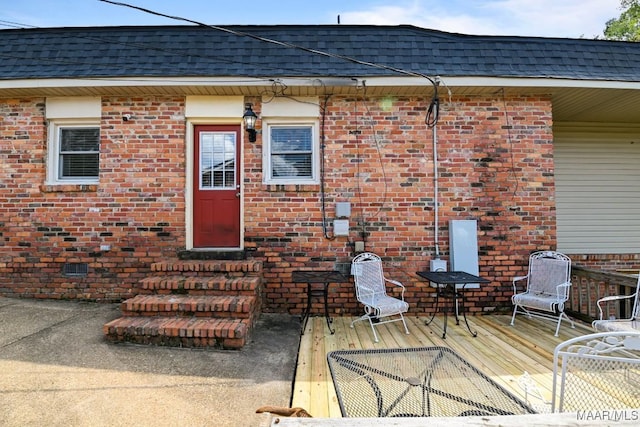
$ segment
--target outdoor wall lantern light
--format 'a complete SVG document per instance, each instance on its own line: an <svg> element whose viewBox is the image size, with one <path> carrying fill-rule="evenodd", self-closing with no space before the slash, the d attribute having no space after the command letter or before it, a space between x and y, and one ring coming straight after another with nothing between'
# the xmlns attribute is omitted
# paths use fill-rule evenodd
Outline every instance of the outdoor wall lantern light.
<svg viewBox="0 0 640 427"><path fill-rule="evenodd" d="M257 116L252 109L252 103L245 103L245 111L243 115L243 119L245 124L245 128L249 135L249 142L256 142L256 134L255 125L257 118Z"/></svg>

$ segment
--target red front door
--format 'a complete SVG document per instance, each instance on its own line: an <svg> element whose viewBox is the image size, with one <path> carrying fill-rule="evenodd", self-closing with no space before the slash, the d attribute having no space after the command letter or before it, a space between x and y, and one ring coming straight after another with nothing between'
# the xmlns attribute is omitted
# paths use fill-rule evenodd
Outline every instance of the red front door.
<svg viewBox="0 0 640 427"><path fill-rule="evenodd" d="M203 125L195 127L194 160L193 234L193 247L198 248L236 248L240 246L240 178L239 174L240 144L240 126Z"/></svg>

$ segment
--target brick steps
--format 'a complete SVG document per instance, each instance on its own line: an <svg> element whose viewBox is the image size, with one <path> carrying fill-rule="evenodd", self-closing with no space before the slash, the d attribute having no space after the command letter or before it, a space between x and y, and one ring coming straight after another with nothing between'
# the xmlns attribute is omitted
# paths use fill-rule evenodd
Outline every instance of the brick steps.
<svg viewBox="0 0 640 427"><path fill-rule="evenodd" d="M255 295L257 289L261 286L262 278L257 276L228 277L225 275L220 274L209 277L204 277L196 276L192 277L180 276L154 276L142 279L139 284L139 288L143 291L148 291L159 294L180 293L187 293L191 295L225 295L231 293L238 295Z"/></svg>
<svg viewBox="0 0 640 427"><path fill-rule="evenodd" d="M243 347L246 343L251 325L251 319L231 319L180 317L121 317L103 325L104 334L110 342L126 342L140 344L192 348L209 348L238 349Z"/></svg>
<svg viewBox="0 0 640 427"><path fill-rule="evenodd" d="M236 272L247 273L261 273L263 264L259 261L232 261L222 260L200 261L183 261L177 260L175 261L166 261L154 263L151 266L152 272L221 272L232 273Z"/></svg>
<svg viewBox="0 0 640 427"><path fill-rule="evenodd" d="M122 303L122 315L127 316L168 316L224 317L250 318L253 308L256 304L256 296L224 296L160 295L139 295Z"/></svg>
<svg viewBox="0 0 640 427"><path fill-rule="evenodd" d="M250 337L251 331L260 314L262 293L262 263L257 261L217 260L192 261L171 260L152 264L150 276L143 279L138 283L139 294L121 303L122 316L104 325L103 331L107 340L116 343L126 342L140 344L184 347L238 349L244 346Z"/></svg>

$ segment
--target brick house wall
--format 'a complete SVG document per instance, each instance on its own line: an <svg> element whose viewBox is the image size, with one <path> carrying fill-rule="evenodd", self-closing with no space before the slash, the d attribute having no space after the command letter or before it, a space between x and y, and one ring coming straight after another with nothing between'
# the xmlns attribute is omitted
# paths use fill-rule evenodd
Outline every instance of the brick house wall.
<svg viewBox="0 0 640 427"><path fill-rule="evenodd" d="M0 100L0 133L2 140L2 183L0 187L0 294L20 297L80 299L115 301L130 296L134 291L134 284L148 272L150 263L164 257L174 257L177 247L184 246L184 98L102 98L100 185L81 185L45 186L47 137L44 99ZM88 263L90 273L85 277L66 277L61 273L64 263ZM131 113L137 119L123 123L122 113ZM110 251L101 251L101 245L110 245Z"/></svg>
<svg viewBox="0 0 640 427"><path fill-rule="evenodd" d="M328 166L326 176L327 205L330 219L335 201L352 202L351 233L350 238L339 237L330 241L323 238L317 188L271 187L254 180L245 187L247 200L257 197L265 207L253 221L247 217L247 241L256 247L256 256L264 257L269 278L267 296L272 308L284 307L293 312L300 311L305 301L304 288L290 282L290 271L309 266L331 268L337 263L348 263L354 252L348 241L362 240L363 222L367 249L383 256L388 274L407 285L406 297L419 312L432 309L433 293L427 283L417 280L413 272L426 269L434 255L434 198L432 132L423 122L428 100L417 98L374 99L365 103L347 98L335 98L327 104L326 131ZM447 228L449 219L476 219L478 223L481 274L493 281L492 285L470 295L471 311L491 311L497 306L508 305L512 291L510 281L513 276L524 272L528 255L532 250L555 248L555 214L554 201L551 102L544 98L481 99L475 98L455 98L443 107L438 132L440 207L440 246L442 257L447 258ZM359 310L353 296L352 284L333 285L330 291L330 304L337 313L353 313ZM252 160L259 161L261 147L254 147ZM267 231L260 224L269 224L272 228Z"/></svg>
<svg viewBox="0 0 640 427"><path fill-rule="evenodd" d="M117 301L135 294L135 283L148 273L150 263L172 257L185 248L186 127L183 97L144 97L102 97L100 183L94 186L45 186L47 134L43 98L0 100L0 135L2 142L2 181L0 188L0 294L12 296ZM325 183L326 214L330 226L336 201L351 201L350 236L332 238L332 229L322 230L320 185L267 185L262 182L262 142L259 134L256 143L244 142L244 235L248 256L264 261L265 310L300 313L304 305L306 285L291 283L291 271L303 267L348 268L355 240L365 240L367 250L382 255L389 275L405 283L414 314L431 310L433 294L427 283L418 280L413 272L426 269L434 255L434 176L432 133L423 120L430 99L411 97L357 98L336 95L327 101L325 121ZM555 248L554 170L551 101L546 97L454 97L443 101L438 129L439 187L439 245L441 258L448 259L448 221L452 219L477 219L481 274L493 283L469 295L471 312L487 312L510 305L511 278L524 272L530 251ZM360 312L350 282L331 286L329 298L330 309L337 314ZM85 277L62 276L63 263L88 262L89 274ZM247 98L260 113L260 98ZM136 119L124 122L121 115L130 114Z"/></svg>

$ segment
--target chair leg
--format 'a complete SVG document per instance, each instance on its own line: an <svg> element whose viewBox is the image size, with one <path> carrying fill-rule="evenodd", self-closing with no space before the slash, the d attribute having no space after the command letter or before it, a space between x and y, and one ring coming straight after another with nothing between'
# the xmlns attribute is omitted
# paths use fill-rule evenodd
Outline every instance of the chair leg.
<svg viewBox="0 0 640 427"><path fill-rule="evenodd" d="M514 309L510 325L513 326L514 324L515 319L518 307L517 303L514 308Z"/></svg>
<svg viewBox="0 0 640 427"><path fill-rule="evenodd" d="M561 312L559 316L559 317L555 334L556 338L558 336L561 323L563 316L567 319L566 320L570 322L572 328L575 328L575 324L572 319L567 316L564 312Z"/></svg>
<svg viewBox="0 0 640 427"><path fill-rule="evenodd" d="M400 316L400 320L396 318L392 320L381 320L377 317L372 315L372 313L366 313L366 314L352 321L350 326L354 329L354 324L359 321L368 320L372 330L375 342L378 343L379 339L375 328L374 319L382 324L399 321L401 320L403 324L406 334L410 334L409 330L404 317L402 313L396 313Z"/></svg>
<svg viewBox="0 0 640 427"><path fill-rule="evenodd" d="M369 317L369 322L374 336L374 340L377 344L379 341L377 334L375 330L375 328L370 316Z"/></svg>
<svg viewBox="0 0 640 427"><path fill-rule="evenodd" d="M368 320L373 332L375 343L379 342L378 337L375 330L374 325L372 321L372 316L368 313L367 313L362 316L356 319L351 322L351 328L354 328L354 324L359 321L361 321Z"/></svg>
<svg viewBox="0 0 640 427"><path fill-rule="evenodd" d="M358 318L353 320L351 323L351 328L354 328L354 324L359 321L362 321L370 318L369 314L364 314L364 315Z"/></svg>
<svg viewBox="0 0 640 427"><path fill-rule="evenodd" d="M405 332L407 335L410 334L407 327L404 317L402 313L400 313L400 314L402 321L403 324L405 329Z"/></svg>

